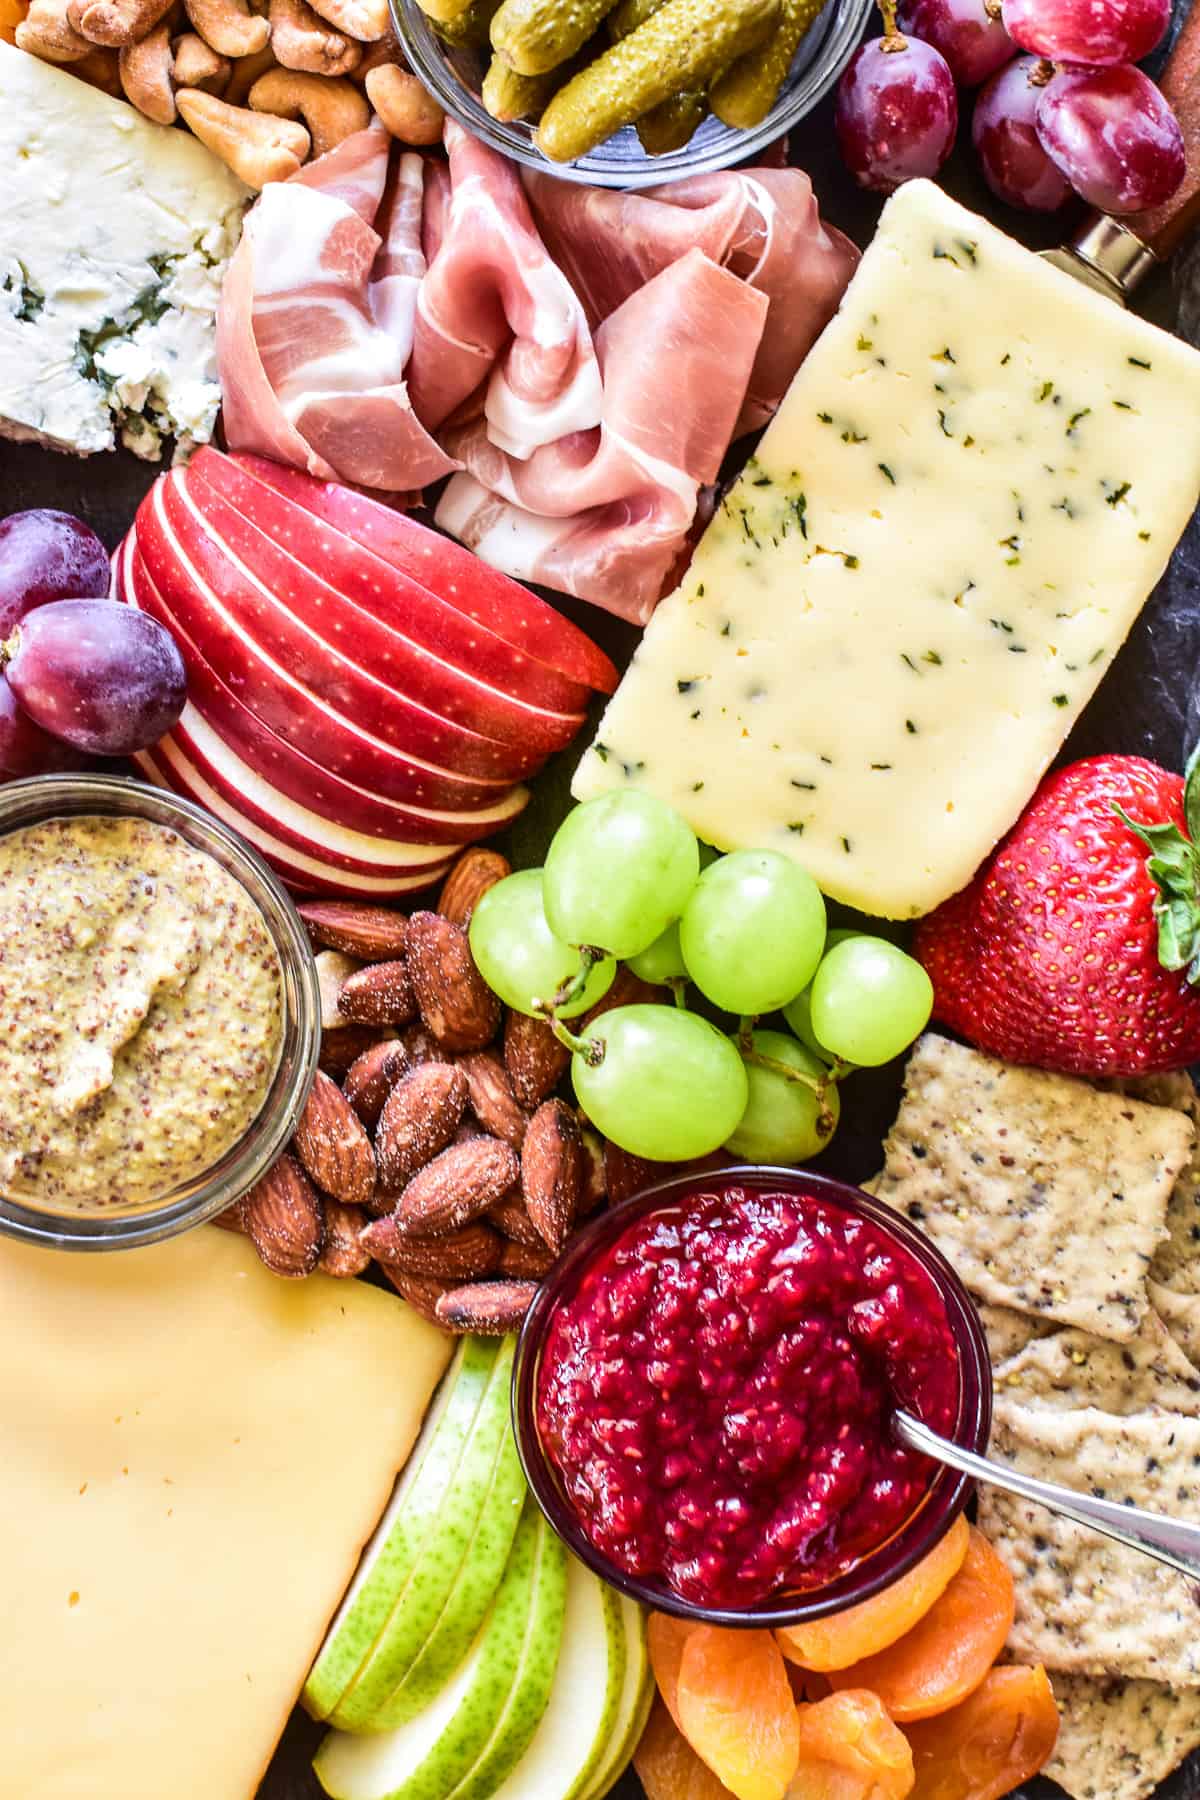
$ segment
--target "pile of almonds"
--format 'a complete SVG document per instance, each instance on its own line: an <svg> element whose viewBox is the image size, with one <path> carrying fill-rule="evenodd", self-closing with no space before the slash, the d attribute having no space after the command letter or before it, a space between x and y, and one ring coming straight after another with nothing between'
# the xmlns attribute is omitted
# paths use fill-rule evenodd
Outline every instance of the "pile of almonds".
<svg viewBox="0 0 1200 1800"><path fill-rule="evenodd" d="M580 1222L606 1202L625 1198L663 1166L647 1164L606 1143L556 1091L570 1059L545 1022L503 1009L474 966L466 928L480 896L511 871L497 852L471 848L455 864L433 910L406 916L381 906L334 901L305 903L299 908L315 947L323 997L322 1064L288 1154L220 1221L249 1235L266 1267L283 1276L363 1274L373 1259L414 1309L453 1332L505 1333L519 1325L541 1279ZM593 1013L659 994L622 970L608 996Z"/></svg>

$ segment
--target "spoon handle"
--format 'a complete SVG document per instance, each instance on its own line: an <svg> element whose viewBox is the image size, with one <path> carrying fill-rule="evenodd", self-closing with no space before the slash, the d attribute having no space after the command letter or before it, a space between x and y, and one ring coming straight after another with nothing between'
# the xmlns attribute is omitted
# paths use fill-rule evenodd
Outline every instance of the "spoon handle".
<svg viewBox="0 0 1200 1800"><path fill-rule="evenodd" d="M1200 1525L1173 1519L1157 1513L1086 1494L1030 1476L959 1447L902 1410L897 1410L893 1420L898 1435L908 1446L981 1481L1009 1491L1154 1558L1192 1578L1200 1580Z"/></svg>

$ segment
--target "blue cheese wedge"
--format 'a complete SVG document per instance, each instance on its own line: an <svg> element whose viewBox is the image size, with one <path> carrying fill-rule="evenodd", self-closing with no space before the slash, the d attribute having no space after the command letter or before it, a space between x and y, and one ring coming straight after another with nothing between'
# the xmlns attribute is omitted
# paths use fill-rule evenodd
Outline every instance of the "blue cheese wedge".
<svg viewBox="0 0 1200 1800"><path fill-rule="evenodd" d="M912 181L892 197L838 313L808 357L753 458L709 525L681 587L661 603L574 779L579 799L628 783L660 793L718 848L775 847L803 862L827 893L875 916L919 916L963 886L1025 802L1103 674L1164 567L1200 491L1200 355L1038 259L925 181Z"/></svg>
<svg viewBox="0 0 1200 1800"><path fill-rule="evenodd" d="M6 173L0 193L0 434L86 455L113 448L117 439L145 459L157 460L165 437L184 451L211 438L220 398L215 358L215 318L223 268L237 241L248 191L204 145L182 131L159 126L68 73L0 41L0 165Z"/></svg>

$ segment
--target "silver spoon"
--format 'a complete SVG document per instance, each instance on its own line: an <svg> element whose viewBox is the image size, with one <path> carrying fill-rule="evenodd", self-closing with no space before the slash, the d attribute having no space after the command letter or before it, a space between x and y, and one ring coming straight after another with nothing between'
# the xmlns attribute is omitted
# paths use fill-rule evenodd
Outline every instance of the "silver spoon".
<svg viewBox="0 0 1200 1800"><path fill-rule="evenodd" d="M971 1476L1033 1502L1157 1560L1194 1579L1200 1580L1200 1524L1190 1524L1150 1511L1091 1496L1063 1486L1032 1477L959 1447L899 1408L893 1415L894 1432L906 1446Z"/></svg>

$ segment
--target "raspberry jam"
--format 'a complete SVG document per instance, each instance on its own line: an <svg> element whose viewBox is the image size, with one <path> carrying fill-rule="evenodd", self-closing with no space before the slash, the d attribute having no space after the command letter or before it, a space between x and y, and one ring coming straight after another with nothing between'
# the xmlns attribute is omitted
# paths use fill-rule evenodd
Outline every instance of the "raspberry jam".
<svg viewBox="0 0 1200 1800"><path fill-rule="evenodd" d="M952 1435L960 1406L960 1356L943 1297L920 1259L881 1225L813 1193L734 1185L719 1191L694 1190L640 1215L594 1257L548 1319L536 1386L537 1431L583 1534L619 1568L703 1606L741 1609L773 1596L813 1589L840 1576L895 1535L920 1504L936 1471L933 1463L894 1442L888 1420L897 1404Z"/></svg>

